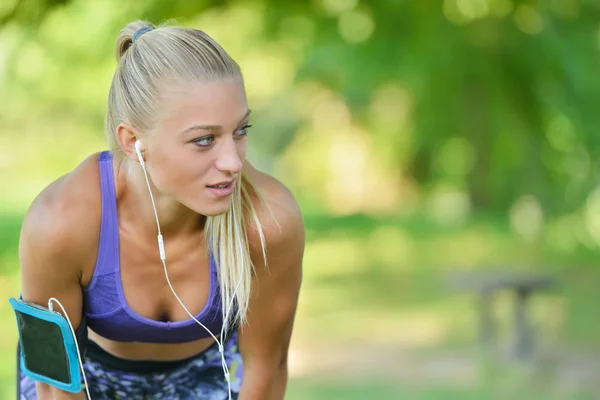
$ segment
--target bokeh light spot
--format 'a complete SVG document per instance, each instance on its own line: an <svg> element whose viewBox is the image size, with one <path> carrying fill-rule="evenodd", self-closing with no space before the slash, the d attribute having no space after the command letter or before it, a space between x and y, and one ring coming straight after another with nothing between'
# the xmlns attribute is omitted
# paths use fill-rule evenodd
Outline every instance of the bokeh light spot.
<svg viewBox="0 0 600 400"><path fill-rule="evenodd" d="M538 11L532 6L527 4L520 4L515 11L515 15L514 16L517 27L523 32L531 35L538 34L542 32L544 26L542 17Z"/></svg>
<svg viewBox="0 0 600 400"><path fill-rule="evenodd" d="M338 25L338 29L342 39L349 43L360 43L369 39L373 33L375 28L375 23L372 17L368 13L363 10L354 10L343 13L339 18Z"/></svg>

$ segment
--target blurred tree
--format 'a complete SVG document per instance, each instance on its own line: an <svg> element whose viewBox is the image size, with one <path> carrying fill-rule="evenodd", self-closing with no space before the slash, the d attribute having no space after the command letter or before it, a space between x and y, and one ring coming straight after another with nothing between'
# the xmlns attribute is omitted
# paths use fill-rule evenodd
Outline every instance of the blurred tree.
<svg viewBox="0 0 600 400"><path fill-rule="evenodd" d="M39 24L46 14L54 8L58 6L63 6L69 3L72 0L15 0L11 5L10 2L6 2L4 6L6 9L0 16L0 28L9 23L10 22L17 22L24 25L32 25Z"/></svg>
<svg viewBox="0 0 600 400"><path fill-rule="evenodd" d="M473 207L505 211L522 195L534 195L548 213L564 213L580 208L597 185L599 176L600 115L595 108L600 86L599 34L600 2L589 0L550 0L543 2L507 0L382 1L370 2L355 0L314 0L310 2L292 2L280 0L226 1L152 1L134 5L124 3L101 28L105 39L108 31L114 36L123 23L139 17L157 21L173 18L193 25L202 14L213 15L240 4L260 11L260 19L233 20L227 30L231 36L254 30L266 50L270 43L282 45L294 64L295 85L314 81L340 95L351 111L352 121L377 139L377 151L394 150L400 176L417 180L424 188L441 183L454 185L469 194ZM37 81L24 79L23 60L31 60L34 45L13 47L7 73L42 101L51 101L53 111L65 106L101 121L98 88L93 101L81 103L83 90L78 87L91 70L108 71L108 55L112 55L112 40L96 40L87 53L73 44L64 48L66 33L30 38L51 51L49 64L70 66L68 71L50 70L43 74L57 74L64 86L74 89L72 95L57 94ZM263 152L280 153L310 116L296 110L289 89L267 100L258 110L267 122L259 135ZM61 8L81 8L81 0L18 0L1 14L0 25L44 26L44 21ZM382 125L372 117L376 94L391 85L407 96L411 106L408 126ZM408 112L392 105L388 113ZM407 141L398 137L409 135L410 151L406 151Z"/></svg>

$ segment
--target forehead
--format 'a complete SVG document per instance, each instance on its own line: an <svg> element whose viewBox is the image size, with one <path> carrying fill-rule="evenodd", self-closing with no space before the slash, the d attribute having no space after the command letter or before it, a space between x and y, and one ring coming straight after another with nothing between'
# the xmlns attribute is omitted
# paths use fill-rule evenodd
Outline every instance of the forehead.
<svg viewBox="0 0 600 400"><path fill-rule="evenodd" d="M244 87L242 82L220 82L184 85L179 84L172 87L167 92L161 114L162 126L172 129L183 129L194 124L218 125L229 127L237 125L246 113L248 108Z"/></svg>

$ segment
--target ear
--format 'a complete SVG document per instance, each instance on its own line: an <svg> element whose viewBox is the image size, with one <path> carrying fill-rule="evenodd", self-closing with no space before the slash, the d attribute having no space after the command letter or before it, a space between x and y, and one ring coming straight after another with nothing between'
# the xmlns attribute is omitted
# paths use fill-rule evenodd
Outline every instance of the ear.
<svg viewBox="0 0 600 400"><path fill-rule="evenodd" d="M140 162L139 161L135 148L135 143L137 139L134 132L133 128L128 124L122 121L117 127L116 133L116 137L122 150L128 157L136 162ZM142 147L142 155L143 153L143 145Z"/></svg>

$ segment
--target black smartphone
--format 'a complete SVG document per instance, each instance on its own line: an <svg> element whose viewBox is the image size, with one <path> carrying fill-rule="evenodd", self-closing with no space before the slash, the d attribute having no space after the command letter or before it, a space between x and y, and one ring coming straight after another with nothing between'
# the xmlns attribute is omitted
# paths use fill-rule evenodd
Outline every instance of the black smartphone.
<svg viewBox="0 0 600 400"><path fill-rule="evenodd" d="M22 373L34 380L49 384L63 390L76 393L81 391L81 374L75 337L67 320L60 314L37 304L11 298L9 301L15 313L19 336L20 358L20 366Z"/></svg>

